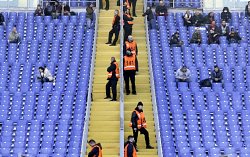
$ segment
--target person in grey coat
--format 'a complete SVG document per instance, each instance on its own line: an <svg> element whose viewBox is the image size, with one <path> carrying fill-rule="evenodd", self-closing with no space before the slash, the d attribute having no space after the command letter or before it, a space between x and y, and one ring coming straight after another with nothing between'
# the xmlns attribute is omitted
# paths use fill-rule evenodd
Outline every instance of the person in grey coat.
<svg viewBox="0 0 250 157"><path fill-rule="evenodd" d="M19 43L21 40L19 35L16 29L16 27L13 27L13 28L9 35L8 39L9 43Z"/></svg>
<svg viewBox="0 0 250 157"><path fill-rule="evenodd" d="M91 27L94 16L94 13L93 4L90 4L86 9L86 15L87 25L87 29L90 29Z"/></svg>

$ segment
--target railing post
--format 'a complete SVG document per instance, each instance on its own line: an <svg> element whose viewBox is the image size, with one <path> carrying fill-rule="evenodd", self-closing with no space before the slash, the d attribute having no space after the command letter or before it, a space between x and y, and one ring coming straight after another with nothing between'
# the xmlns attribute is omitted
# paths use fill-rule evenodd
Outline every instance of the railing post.
<svg viewBox="0 0 250 157"><path fill-rule="evenodd" d="M124 86L123 69L123 46L124 42L123 25L123 0L120 0L120 155L118 156L123 157L124 157L124 91L123 93Z"/></svg>

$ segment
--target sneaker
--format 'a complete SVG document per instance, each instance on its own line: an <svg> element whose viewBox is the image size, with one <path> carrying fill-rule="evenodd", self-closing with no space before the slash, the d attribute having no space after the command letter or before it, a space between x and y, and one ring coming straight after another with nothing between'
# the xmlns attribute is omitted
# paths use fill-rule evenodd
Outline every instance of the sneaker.
<svg viewBox="0 0 250 157"><path fill-rule="evenodd" d="M145 147L147 148L145 149L153 149L155 148L150 145L149 145Z"/></svg>

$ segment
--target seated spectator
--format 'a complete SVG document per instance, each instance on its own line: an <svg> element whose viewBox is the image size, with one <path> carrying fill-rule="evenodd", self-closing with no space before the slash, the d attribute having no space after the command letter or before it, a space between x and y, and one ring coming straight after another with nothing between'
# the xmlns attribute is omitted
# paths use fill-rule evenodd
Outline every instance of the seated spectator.
<svg viewBox="0 0 250 157"><path fill-rule="evenodd" d="M47 68L48 67L39 67L39 75L37 77L38 81L43 82L41 83L48 82L53 82L54 84L55 80L51 73Z"/></svg>
<svg viewBox="0 0 250 157"><path fill-rule="evenodd" d="M225 23L229 23L231 19L231 14L228 7L224 7L222 12L221 15L221 20L227 22Z"/></svg>
<svg viewBox="0 0 250 157"><path fill-rule="evenodd" d="M62 10L63 15L68 16L72 15L71 14L70 12L70 8L68 4L65 5L63 2L62 7L63 12Z"/></svg>
<svg viewBox="0 0 250 157"><path fill-rule="evenodd" d="M192 16L191 20L193 25L197 27L200 27L203 23L203 17L200 12L196 11L194 15Z"/></svg>
<svg viewBox="0 0 250 157"><path fill-rule="evenodd" d="M9 35L8 39L9 43L19 43L21 40L19 35L16 29L16 27L13 27L13 28Z"/></svg>
<svg viewBox="0 0 250 157"><path fill-rule="evenodd" d="M246 17L250 17L250 1L248 1L248 3L245 8L245 15Z"/></svg>
<svg viewBox="0 0 250 157"><path fill-rule="evenodd" d="M168 11L167 8L162 0L160 2L159 0L159 5L157 6L155 10L156 14L156 16L167 16Z"/></svg>
<svg viewBox="0 0 250 157"><path fill-rule="evenodd" d="M179 38L179 32L178 31L174 33L171 38L170 42L170 46L173 47L179 47L183 45L183 40L182 42Z"/></svg>
<svg viewBox="0 0 250 157"><path fill-rule="evenodd" d="M91 27L94 16L94 11L92 2L86 9L86 15L87 25L87 29L90 29Z"/></svg>
<svg viewBox="0 0 250 157"><path fill-rule="evenodd" d="M62 7L56 0L55 3L53 7L52 12L51 14L54 19L58 18L62 13Z"/></svg>
<svg viewBox="0 0 250 157"><path fill-rule="evenodd" d="M5 25L5 21L4 17L2 13L0 13L0 25Z"/></svg>
<svg viewBox="0 0 250 157"><path fill-rule="evenodd" d="M147 7L147 9L145 13L144 12L142 16L147 16L147 20L149 24L149 29L155 29L156 28L155 23L153 12L152 13L151 7Z"/></svg>
<svg viewBox="0 0 250 157"><path fill-rule="evenodd" d="M199 29L198 27L193 34L191 39L190 43L201 44L202 39L200 30Z"/></svg>
<svg viewBox="0 0 250 157"><path fill-rule="evenodd" d="M48 2L46 2L46 5L44 11L45 16L51 16L52 14L53 6Z"/></svg>
<svg viewBox="0 0 250 157"><path fill-rule="evenodd" d="M189 10L187 10L183 17L184 22L184 26L188 26L186 27L192 26L192 16Z"/></svg>
<svg viewBox="0 0 250 157"><path fill-rule="evenodd" d="M190 78L191 74L189 69L185 66L180 67L177 71L176 74L176 76L175 74L176 80L177 85L178 87L178 82L190 82Z"/></svg>
<svg viewBox="0 0 250 157"><path fill-rule="evenodd" d="M219 28L219 32L221 36L228 36L229 34L229 25L228 27L225 20L223 20L221 24L221 27Z"/></svg>
<svg viewBox="0 0 250 157"><path fill-rule="evenodd" d="M221 71L219 67L218 66L214 66L214 69L211 74L211 78L214 84L215 83L222 83L223 76Z"/></svg>
<svg viewBox="0 0 250 157"><path fill-rule="evenodd" d="M35 16L43 16L43 8L42 10L40 3L39 5L38 3L37 8L35 11Z"/></svg>
<svg viewBox="0 0 250 157"><path fill-rule="evenodd" d="M241 41L241 37L239 36L238 32L235 32L233 27L232 29L231 27L231 31L227 37L228 42L231 43L239 43Z"/></svg>
<svg viewBox="0 0 250 157"><path fill-rule="evenodd" d="M211 24L212 22L213 20L214 22L214 12L210 12L207 16L205 16L204 20L205 24Z"/></svg>
<svg viewBox="0 0 250 157"><path fill-rule="evenodd" d="M219 29L216 25L214 20L208 28L208 44L219 44L219 35L220 37L219 33Z"/></svg>

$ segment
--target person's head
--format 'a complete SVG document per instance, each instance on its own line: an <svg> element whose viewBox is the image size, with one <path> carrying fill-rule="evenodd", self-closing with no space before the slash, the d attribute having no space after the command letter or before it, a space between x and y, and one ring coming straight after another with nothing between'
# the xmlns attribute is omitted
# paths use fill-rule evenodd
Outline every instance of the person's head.
<svg viewBox="0 0 250 157"><path fill-rule="evenodd" d="M114 11L114 16L117 16L119 13L119 11L117 10Z"/></svg>
<svg viewBox="0 0 250 157"><path fill-rule="evenodd" d="M128 38L128 42L133 42L133 38L132 35L129 35Z"/></svg>
<svg viewBox="0 0 250 157"><path fill-rule="evenodd" d="M186 14L190 15L190 10L188 10L187 9Z"/></svg>
<svg viewBox="0 0 250 157"><path fill-rule="evenodd" d="M92 139L88 141L88 144L92 147L96 145L96 144L95 140Z"/></svg>
<svg viewBox="0 0 250 157"><path fill-rule="evenodd" d="M224 13L229 12L229 8L228 7L224 7L223 10L223 12L226 12Z"/></svg>
<svg viewBox="0 0 250 157"><path fill-rule="evenodd" d="M39 67L39 72L42 73L44 72L45 68L43 67Z"/></svg>
<svg viewBox="0 0 250 157"><path fill-rule="evenodd" d="M179 32L177 30L175 33L176 38L177 37L179 37Z"/></svg>
<svg viewBox="0 0 250 157"><path fill-rule="evenodd" d="M214 15L214 12L210 12L209 15L211 17L215 16Z"/></svg>
<svg viewBox="0 0 250 157"><path fill-rule="evenodd" d="M164 6L164 2L161 0L160 2L159 0L159 5L162 6Z"/></svg>
<svg viewBox="0 0 250 157"><path fill-rule="evenodd" d="M126 53L127 56L131 56L132 54L131 50L127 50Z"/></svg>
<svg viewBox="0 0 250 157"><path fill-rule="evenodd" d="M195 29L195 33L200 33L200 29L198 27L196 28Z"/></svg>
<svg viewBox="0 0 250 157"><path fill-rule="evenodd" d="M93 7L93 3L92 3L88 6Z"/></svg>
<svg viewBox="0 0 250 157"><path fill-rule="evenodd" d="M226 26L226 21L224 19L222 22L222 26Z"/></svg>
<svg viewBox="0 0 250 157"><path fill-rule="evenodd" d="M184 66L182 66L180 70L184 73L187 72L187 68L184 64Z"/></svg>
<svg viewBox="0 0 250 157"><path fill-rule="evenodd" d="M231 33L234 33L235 31L233 27L231 29Z"/></svg>
<svg viewBox="0 0 250 157"><path fill-rule="evenodd" d="M149 6L147 6L147 10L151 10L151 7Z"/></svg>
<svg viewBox="0 0 250 157"><path fill-rule="evenodd" d="M115 57L111 57L111 62L115 62L115 60L116 62Z"/></svg>
<svg viewBox="0 0 250 157"><path fill-rule="evenodd" d="M213 26L217 25L216 24L215 21L212 21L211 24Z"/></svg>
<svg viewBox="0 0 250 157"><path fill-rule="evenodd" d="M220 70L218 66L216 66L218 65L214 66L214 71L217 72Z"/></svg>
<svg viewBox="0 0 250 157"><path fill-rule="evenodd" d="M16 26L14 26L12 30L12 31L16 33L17 31Z"/></svg>
<svg viewBox="0 0 250 157"><path fill-rule="evenodd" d="M248 5L250 5L250 1L248 1Z"/></svg>
<svg viewBox="0 0 250 157"><path fill-rule="evenodd" d="M128 136L128 141L132 143L134 142L134 137L131 135Z"/></svg>
<svg viewBox="0 0 250 157"><path fill-rule="evenodd" d="M200 13L199 11L195 11L195 15L197 16L201 14Z"/></svg>
<svg viewBox="0 0 250 157"><path fill-rule="evenodd" d="M141 110L143 109L143 104L140 100L140 102L138 102L137 107L140 111Z"/></svg>
<svg viewBox="0 0 250 157"><path fill-rule="evenodd" d="M37 6L37 9L41 9L41 5L39 3Z"/></svg>

